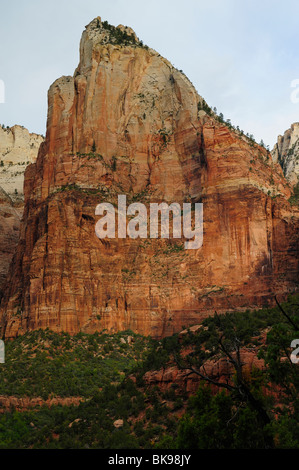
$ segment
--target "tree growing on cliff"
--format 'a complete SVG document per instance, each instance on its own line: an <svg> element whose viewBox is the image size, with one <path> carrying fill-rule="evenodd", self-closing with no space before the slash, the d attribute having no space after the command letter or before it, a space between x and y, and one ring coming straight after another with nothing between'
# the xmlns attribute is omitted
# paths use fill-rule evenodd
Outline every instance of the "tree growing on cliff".
<svg viewBox="0 0 299 470"><path fill-rule="evenodd" d="M191 400L189 412L180 424L177 443L179 447L187 446L190 435L194 436L191 442L199 448L213 446L218 439L217 447L261 447L266 448L299 446L298 415L299 408L298 393L299 388L298 373L298 366L290 361L290 348L291 340L299 337L298 320L294 311L298 305L292 299L284 309L277 301L278 308L270 322L271 327L268 333L266 344L260 349L260 358L264 358L265 370L248 369L242 359L242 347L248 346L262 325L262 321L256 323L253 315L251 324L241 317L236 321L237 317L229 315L216 315L207 321L204 329L192 340L195 346L190 354L182 358L180 354L175 354L177 365L189 374L197 374L206 386L198 392L197 398ZM227 375L219 378L208 369L210 357L224 358L229 366ZM202 436L206 431L209 422L213 431L210 437L214 444L204 440ZM275 393L279 395L280 406L275 405ZM222 430L227 430L224 439L220 438ZM278 386L273 395L273 385ZM228 444L227 435L231 436ZM213 388L214 394L210 394Z"/></svg>
<svg viewBox="0 0 299 470"><path fill-rule="evenodd" d="M230 423L236 427L236 422L245 415L251 416L252 427L260 429L259 440L263 436L263 447L270 448L274 448L273 439L268 430L271 420L267 408L264 397L261 392L262 378L257 374L255 378L244 367L244 363L241 356L241 348L244 343L244 332L238 330L229 317L221 316L215 314L214 319L210 333L210 339L214 355L225 358L230 368L231 366L231 373L224 379L219 379L211 375L206 368L209 355L203 350L198 348L184 359L177 356L176 360L180 369L184 369L190 374L196 374L202 379L210 385L226 391L228 394L220 394L218 398L211 398L211 405L218 407L219 404L223 402L227 407L227 413L222 416L223 421L219 423L220 429L226 423ZM203 395L206 396L207 392L199 392L199 401L205 401ZM187 420L188 425L185 423L181 426L192 427L191 422Z"/></svg>
<svg viewBox="0 0 299 470"><path fill-rule="evenodd" d="M258 425L258 414L249 406L240 402L236 402L236 397L223 391L215 394L210 387L206 385L201 385L195 396L191 397L188 404L187 412L179 424L178 435L176 441L176 447L180 449L192 448L211 449L263 448L269 447L269 440L272 441L270 432Z"/></svg>

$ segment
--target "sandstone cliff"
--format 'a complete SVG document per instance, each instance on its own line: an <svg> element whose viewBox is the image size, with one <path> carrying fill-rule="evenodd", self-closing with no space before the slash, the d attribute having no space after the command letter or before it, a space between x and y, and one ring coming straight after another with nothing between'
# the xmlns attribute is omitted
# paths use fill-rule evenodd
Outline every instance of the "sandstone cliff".
<svg viewBox="0 0 299 470"><path fill-rule="evenodd" d="M12 200L17 205L22 206L24 201L23 189L24 179L24 173L26 168L30 163L34 163L36 160L39 148L44 139L40 134L30 133L27 129L18 125L8 128L0 127L0 186Z"/></svg>
<svg viewBox="0 0 299 470"><path fill-rule="evenodd" d="M30 134L28 130L21 126L16 125L11 128L0 127L0 300L2 295L2 290L5 283L10 263L18 242L19 236L20 221L22 216L24 204L23 183L24 185L24 173L27 166L36 160L40 144L44 140L43 137L37 134Z"/></svg>
<svg viewBox="0 0 299 470"><path fill-rule="evenodd" d="M158 337L178 331L184 325L196 324L209 313L260 306L272 301L274 293L283 296L296 288L298 211L287 202L291 192L279 165L273 162L269 153L223 123L209 110L188 79L155 51L142 44L131 29L122 26L115 28L97 18L85 28L80 45L80 63L74 75L58 79L50 88L46 141L41 145L37 162L27 168L25 176L25 210L19 245L10 272L9 282L1 306L2 330L6 337L11 337L32 329L48 327L56 331L85 332L106 329L110 331L128 329ZM197 250L184 250L181 240L121 239L99 240L95 234L95 207L100 201L116 202L117 194L126 194L129 201L204 202L204 246Z"/></svg>
<svg viewBox="0 0 299 470"><path fill-rule="evenodd" d="M298 183L299 171L299 122L292 124L290 129L286 130L283 136L278 136L277 142L274 147L271 153L274 162L278 162L281 166L286 179L291 183L292 187Z"/></svg>
<svg viewBox="0 0 299 470"><path fill-rule="evenodd" d="M0 186L0 298L1 300L3 288L5 284L7 275L9 270L9 266L16 248L19 239L19 235L21 212L19 208L15 208L12 201Z"/></svg>

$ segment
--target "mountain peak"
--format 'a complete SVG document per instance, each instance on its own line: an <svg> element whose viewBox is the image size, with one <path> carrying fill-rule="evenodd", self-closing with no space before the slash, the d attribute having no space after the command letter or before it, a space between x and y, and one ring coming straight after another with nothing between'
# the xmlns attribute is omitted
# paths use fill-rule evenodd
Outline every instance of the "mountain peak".
<svg viewBox="0 0 299 470"><path fill-rule="evenodd" d="M116 27L110 24L106 21L102 21L101 17L99 15L89 23L86 27L85 31L88 35L88 37L96 40L96 42L103 44L126 45L137 46L141 46L144 44L138 38L136 34L132 28L121 24Z"/></svg>
<svg viewBox="0 0 299 470"><path fill-rule="evenodd" d="M295 238L297 231L297 212L288 202L291 192L279 165L273 165L267 151L217 118L186 77L168 61L152 49L147 50L131 29L121 25L116 28L96 17L83 32L80 48L80 63L73 77L62 77L51 86L48 95L47 135L36 162L26 171L24 184L25 206L20 239L1 302L0 326L7 339L29 330L49 327L55 331L82 332L130 330L159 338L180 331L183 325L195 325L208 315L234 309L246 309L273 303L273 292L283 296L295 289L298 277ZM96 208L102 202L117 207L119 196L125 196L127 203L139 202L147 207L154 202L178 205L204 203L204 242L200 249L184 250L184 238L156 239L147 237L98 239L94 228L98 222Z"/></svg>
<svg viewBox="0 0 299 470"><path fill-rule="evenodd" d="M85 74L92 66L92 59L95 58L97 60L104 56L110 55L109 51L111 47L117 49L125 47L128 47L132 49L139 48L149 49L136 35L132 28L122 25L114 26L105 21L103 21L99 15L91 21L85 28L83 32L80 44L80 62L79 67L74 74ZM154 52L151 48L152 54Z"/></svg>

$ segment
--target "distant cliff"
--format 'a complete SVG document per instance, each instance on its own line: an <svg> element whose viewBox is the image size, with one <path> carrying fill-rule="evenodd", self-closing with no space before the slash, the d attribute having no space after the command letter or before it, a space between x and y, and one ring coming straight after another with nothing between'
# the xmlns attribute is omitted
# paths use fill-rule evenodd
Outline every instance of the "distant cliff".
<svg viewBox="0 0 299 470"><path fill-rule="evenodd" d="M14 203L18 203L23 204L24 197L23 192L24 174L27 165L36 161L37 156L40 145L44 140L42 136L34 133L30 133L27 129L18 125L16 125L10 128L0 127L0 187L4 190Z"/></svg>
<svg viewBox="0 0 299 470"><path fill-rule="evenodd" d="M290 129L286 130L283 136L278 136L278 139L271 153L272 155L273 161L277 162L281 165L284 174L286 178L293 186L298 183L299 171L299 122L292 124Z"/></svg>
<svg viewBox="0 0 299 470"><path fill-rule="evenodd" d="M31 163L35 162L40 145L44 138L37 134L30 134L28 130L21 126L16 125L11 128L0 127L0 299L2 294L2 290L6 279L10 263L18 242L19 236L20 220L23 214L24 200L23 188L25 168Z"/></svg>
<svg viewBox="0 0 299 470"><path fill-rule="evenodd" d="M296 289L298 272L298 210L289 203L291 191L279 164L273 162L268 151L218 119L185 76L158 53L141 42L130 28L112 26L96 17L84 30L80 46L80 62L73 76L62 77L53 83L48 94L48 115L46 141L41 145L36 163L28 166L25 175L25 208L20 239L1 306L2 332L8 338L40 327L72 333L102 330L114 331L128 329L156 337L172 334L185 326L196 324L215 311L240 310L272 304L274 293L283 296ZM126 195L128 202L204 202L204 239L202 249L185 250L181 239L98 239L95 234L95 206L103 201L115 204L119 194Z"/></svg>

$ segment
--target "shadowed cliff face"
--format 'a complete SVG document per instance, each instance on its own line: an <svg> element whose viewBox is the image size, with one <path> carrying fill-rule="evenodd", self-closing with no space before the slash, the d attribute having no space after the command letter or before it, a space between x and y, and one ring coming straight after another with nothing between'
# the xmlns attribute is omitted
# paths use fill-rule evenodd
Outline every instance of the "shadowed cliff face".
<svg viewBox="0 0 299 470"><path fill-rule="evenodd" d="M288 202L291 192L278 164L274 164L266 150L253 144L201 109L202 99L187 78L156 52L142 45L130 29L109 27L98 18L88 25L81 38L80 63L73 77L62 77L51 86L48 97L49 104L46 142L41 146L37 162L27 168L25 176L25 212L18 249L10 272L10 281L1 305L2 327L7 338L29 330L48 327L56 331L85 332L106 329L110 331L129 329L158 337L179 331L183 325L195 324L210 313L260 306L272 301L273 293L284 295L295 289L297 278L297 245L296 236L298 213ZM184 250L182 240L140 239L98 239L95 234L95 207L102 201L116 203L118 194L126 194L128 202L137 201L147 205L151 202L204 202L204 236L202 249Z"/></svg>
<svg viewBox="0 0 299 470"><path fill-rule="evenodd" d="M0 302L2 297L4 287L10 263L16 248L18 241L22 209L14 207L12 200L0 186Z"/></svg>

